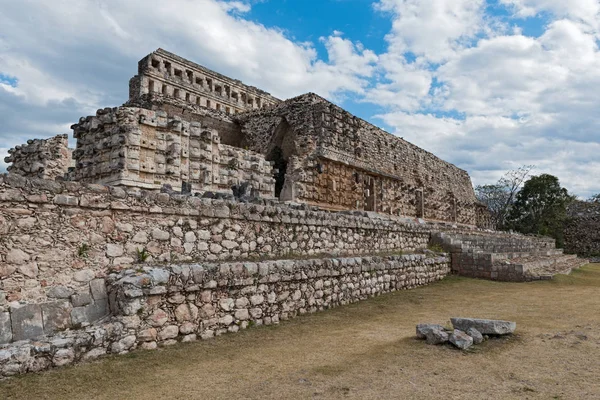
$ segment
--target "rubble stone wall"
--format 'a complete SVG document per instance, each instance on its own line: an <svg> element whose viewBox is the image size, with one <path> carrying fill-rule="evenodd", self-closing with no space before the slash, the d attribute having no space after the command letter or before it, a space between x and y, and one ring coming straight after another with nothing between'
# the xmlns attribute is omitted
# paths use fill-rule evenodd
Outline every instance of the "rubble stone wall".
<svg viewBox="0 0 600 400"><path fill-rule="evenodd" d="M98 110L97 115L81 119L73 128L77 142L77 148L74 153L77 167L73 180L89 182L139 187L158 190L165 184L171 185L173 189L180 190L184 181L189 184L194 192L215 191L231 192L231 186L246 182L262 197L269 198L274 196L273 166L261 154L222 144L217 130L204 128L200 123L183 120L177 116L169 117L166 112L129 107Z"/></svg>
<svg viewBox="0 0 600 400"><path fill-rule="evenodd" d="M94 359L107 354L123 354L136 349L151 349L176 343L205 339L257 325L270 325L297 316L355 302L392 291L417 287L442 279L450 271L447 257L427 257L423 255L405 255L403 256L336 258L230 263L178 264L170 266L145 266L109 275L106 280L111 314L103 319L68 330L60 330L51 335L43 334L50 319L30 309L29 330L38 329L36 338L0 345L0 378ZM0 314L0 318L8 318L8 323L1 325L2 331L20 338L19 334L10 323L10 319L24 320L24 307ZM106 296L106 291L96 294L92 290L92 296Z"/></svg>
<svg viewBox="0 0 600 400"><path fill-rule="evenodd" d="M581 256L596 257L600 257L600 203L584 202L578 201L570 205L568 211L568 217L564 229L565 251L569 253L576 254Z"/></svg>
<svg viewBox="0 0 600 400"><path fill-rule="evenodd" d="M431 227L400 222L393 218L371 218L367 216L319 211L303 206L296 206L264 201L258 204L208 199L179 195L173 195L74 182L58 182L27 179L11 174L0 176L0 300L3 305L14 301L39 302L58 298L54 288L67 289L75 294L88 293L91 280L104 278L111 269L135 268L138 262L183 262L300 257L315 257L322 254L341 255L358 255L408 251L427 248Z"/></svg>
<svg viewBox="0 0 600 400"><path fill-rule="evenodd" d="M27 143L8 150L9 156L5 157L4 161L12 164L6 169L10 172L24 176L45 179L50 179L61 178L65 176L72 164L71 150L68 147L68 134L56 136L48 139L38 139L28 140Z"/></svg>

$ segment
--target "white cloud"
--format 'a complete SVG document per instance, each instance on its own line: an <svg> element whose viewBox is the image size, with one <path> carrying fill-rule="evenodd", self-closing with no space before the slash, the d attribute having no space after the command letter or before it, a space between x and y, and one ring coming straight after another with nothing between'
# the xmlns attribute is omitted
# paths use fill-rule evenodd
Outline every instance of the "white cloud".
<svg viewBox="0 0 600 400"><path fill-rule="evenodd" d="M536 164L538 172L554 173L571 190L584 196L600 191L600 165L596 160L600 145L600 98L597 94L600 83L600 56L597 32L599 2L595 1L505 0L518 18L545 13L550 14L540 37L526 37L518 27L519 19L513 19L516 29L506 29L506 23L497 23L493 16L482 14L481 2L413 2L409 0L381 0L379 9L394 11L394 21L387 54L379 55L379 69L383 71L385 83L375 85L367 94L367 99L387 107L389 111L376 116L394 128L397 134L468 170L476 183L490 182L500 177L504 171L526 164ZM422 57L411 63L405 61L404 52L412 52Z"/></svg>
<svg viewBox="0 0 600 400"><path fill-rule="evenodd" d="M382 11L392 12L394 16L392 30L387 37L390 47L390 52L396 54L408 52L424 56L428 61L441 62L451 57L456 49L462 46L462 41L472 38L484 28L483 19L483 8L486 0L432 0L428 1L414 0L382 0L376 4L376 8Z"/></svg>
<svg viewBox="0 0 600 400"><path fill-rule="evenodd" d="M596 0L500 0L501 3L512 6L517 16L522 17L527 17L536 16L543 12L547 12L551 13L558 18L567 18L587 24L589 28L598 29L599 25L600 7L600 3Z"/></svg>

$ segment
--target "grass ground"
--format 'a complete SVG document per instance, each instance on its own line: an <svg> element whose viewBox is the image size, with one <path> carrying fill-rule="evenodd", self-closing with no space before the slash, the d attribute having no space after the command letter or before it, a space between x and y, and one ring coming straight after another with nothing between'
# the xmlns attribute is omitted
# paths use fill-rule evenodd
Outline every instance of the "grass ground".
<svg viewBox="0 0 600 400"><path fill-rule="evenodd" d="M274 327L260 327L206 341L180 345L152 352L136 352L91 363L8 380L0 383L0 399L210 399L214 398L283 399L306 398L327 399L349 398L370 399L600 399L600 264L593 264L551 281L528 283L503 283L452 277L431 286L389 294L349 306L298 318ZM517 334L509 339L488 341L473 351L463 352L444 346L429 346L414 338L415 324L422 322L446 323L451 316L460 316L517 320Z"/></svg>

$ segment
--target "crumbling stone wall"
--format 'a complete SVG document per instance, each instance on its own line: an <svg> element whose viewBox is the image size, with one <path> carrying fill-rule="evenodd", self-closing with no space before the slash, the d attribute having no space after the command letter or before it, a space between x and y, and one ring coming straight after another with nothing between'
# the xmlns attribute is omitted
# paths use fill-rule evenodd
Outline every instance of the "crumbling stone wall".
<svg viewBox="0 0 600 400"><path fill-rule="evenodd" d="M405 141L374 126L314 94L307 94L286 101L266 110L255 111L237 116L243 132L245 143L249 148L267 155L276 147L281 148L287 163L286 180L282 195L284 199L292 199L330 209L356 209L476 225L485 219L481 214L470 179L466 172Z"/></svg>
<svg viewBox="0 0 600 400"><path fill-rule="evenodd" d="M596 257L600 256L600 203L576 201L570 205L567 212L567 219L564 230L565 250L567 253L577 254L581 256Z"/></svg>
<svg viewBox="0 0 600 400"><path fill-rule="evenodd" d="M179 191L186 182L194 192L215 191L230 192L233 185L247 182L257 195L267 198L273 197L274 181L271 163L267 162L262 155L243 149L221 144L218 131L204 128L197 122L189 122L178 117L169 117L166 112L129 107L98 110L97 115L84 118L72 127L77 141L77 148L74 153L77 167L73 178L78 181L138 187L149 189L160 189L165 183Z"/></svg>
<svg viewBox="0 0 600 400"><path fill-rule="evenodd" d="M249 321L268 324L306 312L312 312L365 298L379 293L426 284L445 276L450 268L446 259L416 254L401 256L381 255L426 248L432 226L416 225L391 217L370 218L365 213L331 213L300 205L287 205L264 200L257 203L241 203L67 181L62 182L32 179L10 174L0 176L0 376L7 376L94 358L107 353L122 353L138 347L147 348L235 331L248 325Z"/></svg>
<svg viewBox="0 0 600 400"><path fill-rule="evenodd" d="M232 79L168 52L161 48L141 60L138 65L138 73L130 82L130 101L135 101L146 94L158 94L191 104L221 111L227 114L234 114L249 110L268 107L281 101L266 92L257 88L243 84L241 81Z"/></svg>
<svg viewBox="0 0 600 400"><path fill-rule="evenodd" d="M448 258L443 257L427 257L423 255L400 256L337 258L251 262L188 264L142 266L138 268L110 274L107 278L107 289L110 302L111 315L95 323L78 325L49 335L44 332L54 320L66 321L62 315L54 317L44 311L30 310L31 319L23 318L25 306L20 308L13 307L7 312L0 312L0 333L22 339L19 322L26 320L31 336L21 341L0 345L0 378L94 359L106 354L123 354L136 349L151 349L176 343L208 338L245 329L253 325L268 325L300 315L355 302L387 292L425 285L441 279L449 272ZM92 296L106 296L106 291L97 294L92 288ZM42 304L42 310L48 309L48 305Z"/></svg>
<svg viewBox="0 0 600 400"><path fill-rule="evenodd" d="M4 162L12 164L7 167L8 172L17 174L28 177L33 177L43 179L48 179L63 178L67 173L72 164L71 151L68 147L68 135L64 134L47 139L38 139L28 140L27 144L18 146L8 150L9 156L5 157Z"/></svg>
<svg viewBox="0 0 600 400"><path fill-rule="evenodd" d="M0 179L0 298L9 301L43 302L54 297L54 287L68 288L76 293L89 291L90 280L104 278L110 269L134 268L138 261L182 262L297 257L314 257L321 254L354 255L416 250L426 248L432 228L403 222L390 218L370 218L366 216L318 211L302 206L285 205L272 202L245 203L149 192L73 182L58 182L30 180L14 175L2 175Z"/></svg>
<svg viewBox="0 0 600 400"><path fill-rule="evenodd" d="M155 111L163 111L167 113L168 118L178 117L191 123L198 122L204 128L217 130L221 139L221 143L236 147L242 147L242 142L243 138L240 126L234 120L234 116L221 111L189 103L184 100L170 97L155 93L149 93L129 100L123 106L130 107L143 108Z"/></svg>

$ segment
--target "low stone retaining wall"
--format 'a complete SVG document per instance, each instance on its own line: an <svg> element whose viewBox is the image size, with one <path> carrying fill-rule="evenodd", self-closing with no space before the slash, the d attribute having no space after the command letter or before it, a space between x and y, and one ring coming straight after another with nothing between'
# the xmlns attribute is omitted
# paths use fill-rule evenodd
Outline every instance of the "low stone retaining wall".
<svg viewBox="0 0 600 400"><path fill-rule="evenodd" d="M555 274L568 274L572 270L588 263L588 259L582 259L572 255L565 255L562 249L556 249L555 239L500 232L464 232L448 230L444 232L436 232L432 234L432 243L440 246L450 254L452 271L458 275L475 278L501 281L520 282L551 279Z"/></svg>
<svg viewBox="0 0 600 400"><path fill-rule="evenodd" d="M267 201L245 203L135 190L127 191L118 187L29 179L14 175L0 175L0 309L10 302L43 302L51 299L53 287L67 287L76 293L88 291L91 280L105 277L111 270L133 268L141 261L169 262L173 263L275 258L364 255L386 252L410 251L426 248L432 227L388 216L375 216L364 213L331 213L304 206Z"/></svg>
<svg viewBox="0 0 600 400"><path fill-rule="evenodd" d="M41 335L46 329L47 318L42 318L40 336L33 339L0 345L0 375L5 377L96 358L105 354L126 353L137 348L152 349L165 345L208 338L262 324L273 324L296 316L354 302L391 291L414 288L443 279L450 271L449 259L445 256L428 256L421 254L395 256L266 261L262 262L230 262L195 264L147 266L111 274L106 279L111 315L91 325L84 324L50 335ZM94 300L95 288L90 291ZM13 317L13 310L8 316ZM13 336L20 337L13 331Z"/></svg>

